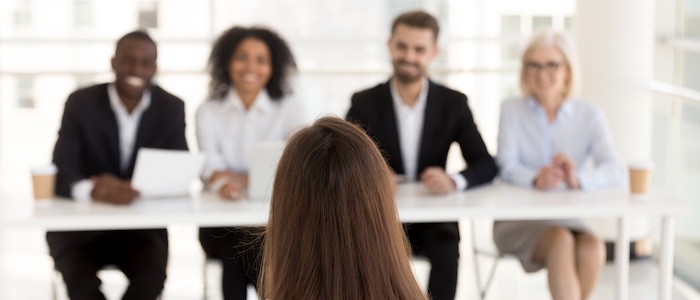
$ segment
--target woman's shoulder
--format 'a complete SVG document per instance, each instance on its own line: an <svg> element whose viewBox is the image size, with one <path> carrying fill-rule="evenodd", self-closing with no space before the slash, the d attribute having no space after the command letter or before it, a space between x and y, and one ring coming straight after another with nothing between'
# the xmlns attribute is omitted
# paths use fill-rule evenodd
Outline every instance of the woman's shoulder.
<svg viewBox="0 0 700 300"><path fill-rule="evenodd" d="M198 106L196 115L208 114L206 115L211 114L216 112L220 110L222 105L224 104L224 99L222 98L209 98L207 99L206 99Z"/></svg>
<svg viewBox="0 0 700 300"><path fill-rule="evenodd" d="M574 109L578 114L583 115L587 117L594 117L602 114L602 109L597 105L591 102L581 98L574 98L567 100Z"/></svg>
<svg viewBox="0 0 700 300"><path fill-rule="evenodd" d="M512 97L508 98L501 103L501 113L506 114L517 113L526 109L533 104L529 102L535 101L530 97Z"/></svg>
<svg viewBox="0 0 700 300"><path fill-rule="evenodd" d="M292 104L299 103L298 96L297 98L296 94L290 92L275 100L275 102L277 102L283 104Z"/></svg>
<svg viewBox="0 0 700 300"><path fill-rule="evenodd" d="M274 103L282 109L282 110L287 111L294 111L298 110L301 106L301 103L299 99L295 95L290 93L285 95L278 99L272 101L272 103Z"/></svg>

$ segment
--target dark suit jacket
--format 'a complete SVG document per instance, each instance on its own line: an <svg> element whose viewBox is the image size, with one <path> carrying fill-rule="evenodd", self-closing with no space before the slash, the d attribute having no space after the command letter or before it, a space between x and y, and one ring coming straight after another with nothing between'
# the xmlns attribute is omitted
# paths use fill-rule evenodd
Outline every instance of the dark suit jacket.
<svg viewBox="0 0 700 300"><path fill-rule="evenodd" d="M156 86L151 87L151 103L141 116L133 152L128 169L122 172L120 166L120 142L116 117L111 108L106 83L81 89L71 94L66 102L62 121L53 155L53 162L59 167L56 179L56 194L65 197L71 197L71 186L78 181L105 173L110 173L123 179L128 179L132 176L137 152L140 147L186 150L184 104L182 100ZM69 233L54 232L46 234L52 254L59 253L72 245L87 242L99 236L100 232L75 232Z"/></svg>
<svg viewBox="0 0 700 300"><path fill-rule="evenodd" d="M423 130L421 136L417 174L422 173L427 167L436 166L445 168L446 160L450 145L455 141L459 144L468 168L460 173L467 179L469 188L491 181L495 177L497 170L494 160L487 150L479 132L473 120L472 114L467 104L467 97L461 93L429 81L427 100L425 111ZM352 97L352 103L347 115L346 119L363 127L369 136L373 138L385 156L391 168L398 174L404 174L404 168L400 146L396 115L394 108L389 81L369 89L355 93Z"/></svg>

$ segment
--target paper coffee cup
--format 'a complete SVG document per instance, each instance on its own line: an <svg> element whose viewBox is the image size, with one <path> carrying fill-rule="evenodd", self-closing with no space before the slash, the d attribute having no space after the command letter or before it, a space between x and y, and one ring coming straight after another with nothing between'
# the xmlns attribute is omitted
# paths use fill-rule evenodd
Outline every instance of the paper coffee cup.
<svg viewBox="0 0 700 300"><path fill-rule="evenodd" d="M52 164L51 165L39 166L31 169L34 196L36 200L49 199L54 198L54 192L55 178L57 171L57 167Z"/></svg>
<svg viewBox="0 0 700 300"><path fill-rule="evenodd" d="M634 194L640 194L649 192L651 177L651 173L653 169L653 163L650 161L637 161L629 163L629 172L630 192Z"/></svg>

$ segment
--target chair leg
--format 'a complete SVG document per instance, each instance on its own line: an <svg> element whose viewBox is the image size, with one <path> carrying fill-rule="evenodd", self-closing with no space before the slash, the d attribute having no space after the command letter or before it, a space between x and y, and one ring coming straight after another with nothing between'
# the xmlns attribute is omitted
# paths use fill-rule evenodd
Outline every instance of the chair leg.
<svg viewBox="0 0 700 300"><path fill-rule="evenodd" d="M208 295L207 288L208 284L207 279L207 265L208 261L205 257L203 264L202 274L203 278L202 277L203 287L203 299L206 300L208 299Z"/></svg>
<svg viewBox="0 0 700 300"><path fill-rule="evenodd" d="M471 239L472 249L472 253L474 268L475 273L476 285L480 299L483 300L484 298L484 292L482 289L481 279L481 275L478 257L479 253L476 246L476 237L475 223L474 219L470 219Z"/></svg>
<svg viewBox="0 0 700 300"><path fill-rule="evenodd" d="M475 222L472 218L470 221L471 232L472 250L474 265L474 269L477 288L480 300L484 300L495 276L495 272L500 259L503 256L499 254L493 256L494 260L489 273L486 282L482 287L482 281L480 267L478 258L481 253L477 248L476 243L476 235Z"/></svg>
<svg viewBox="0 0 700 300"><path fill-rule="evenodd" d="M54 269L52 273L51 286L52 284L52 298L53 300L57 300L59 299L58 292L59 294L58 288L59 280L62 279L58 277L60 277L60 273L56 270Z"/></svg>
<svg viewBox="0 0 700 300"><path fill-rule="evenodd" d="M495 257L494 256L494 261L491 268L487 281L484 287L480 290L481 298L482 300L486 298L486 295L495 276L495 272L498 264L500 260L501 256L500 255Z"/></svg>

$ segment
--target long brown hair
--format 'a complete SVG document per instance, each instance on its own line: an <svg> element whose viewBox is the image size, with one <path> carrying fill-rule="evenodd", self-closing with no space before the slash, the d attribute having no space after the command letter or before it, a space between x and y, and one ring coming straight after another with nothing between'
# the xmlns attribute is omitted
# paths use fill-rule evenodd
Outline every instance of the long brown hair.
<svg viewBox="0 0 700 300"><path fill-rule="evenodd" d="M353 299L425 299L415 279L409 263L410 249L398 217L389 170L377 147L364 131L354 125L335 117L325 117L318 120L311 126L301 130L290 138L278 165L274 182L268 226L264 238L263 262L260 279L260 299Z"/></svg>

